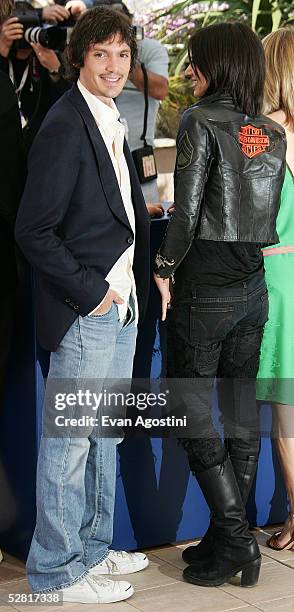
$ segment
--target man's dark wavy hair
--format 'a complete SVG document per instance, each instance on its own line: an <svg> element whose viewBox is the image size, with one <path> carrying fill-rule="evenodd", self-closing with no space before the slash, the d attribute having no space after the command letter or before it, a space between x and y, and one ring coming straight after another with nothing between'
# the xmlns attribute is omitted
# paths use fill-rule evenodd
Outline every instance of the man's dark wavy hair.
<svg viewBox="0 0 294 612"><path fill-rule="evenodd" d="M72 32L70 41L64 52L65 66L65 76L70 80L76 82L79 77L80 68L84 65L84 59L91 45L104 42L113 38L118 33L123 41L130 47L131 53L131 69L134 67L137 56L137 46L135 32L128 19L121 11L117 11L109 8L99 6L85 12L80 18L74 27Z"/></svg>
<svg viewBox="0 0 294 612"><path fill-rule="evenodd" d="M236 105L248 116L260 115L263 101L265 74L265 58L262 43L254 32L245 24L238 22L227 22L206 27L195 32L190 38L188 48L190 62L196 73L198 68L209 83L208 89L205 96L219 92L229 93Z"/></svg>

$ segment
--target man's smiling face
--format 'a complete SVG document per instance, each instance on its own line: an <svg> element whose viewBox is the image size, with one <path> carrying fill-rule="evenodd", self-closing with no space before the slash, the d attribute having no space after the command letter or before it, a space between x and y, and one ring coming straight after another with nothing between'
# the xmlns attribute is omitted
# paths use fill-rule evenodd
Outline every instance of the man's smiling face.
<svg viewBox="0 0 294 612"><path fill-rule="evenodd" d="M80 81L92 94L100 98L104 103L109 104L110 99L115 98L120 94L128 78L131 61L131 50L127 43L122 40L121 36L118 32L114 37L103 42L92 44L85 57L84 64L80 69Z"/></svg>

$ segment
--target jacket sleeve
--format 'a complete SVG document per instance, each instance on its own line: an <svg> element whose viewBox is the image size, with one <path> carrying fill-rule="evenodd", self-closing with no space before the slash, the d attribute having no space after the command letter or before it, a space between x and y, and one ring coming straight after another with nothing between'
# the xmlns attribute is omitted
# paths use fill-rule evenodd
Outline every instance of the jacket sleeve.
<svg viewBox="0 0 294 612"><path fill-rule="evenodd" d="M189 110L184 114L177 139L177 154L175 174L175 209L168 225L166 233L156 258L154 272L162 278L168 278L172 276L186 255L192 243L199 218L204 188L208 175L212 153L212 146L211 135L204 118L198 109L193 111Z"/></svg>
<svg viewBox="0 0 294 612"><path fill-rule="evenodd" d="M78 180L80 164L81 130L76 124L78 117L71 122L64 116L55 116L50 113L35 139L30 153L28 177L17 217L15 234L16 240L30 263L35 267L52 286L56 297L83 316L89 313L104 298L109 286L103 276L94 269L81 264L63 242L60 226L70 206L71 198Z"/></svg>

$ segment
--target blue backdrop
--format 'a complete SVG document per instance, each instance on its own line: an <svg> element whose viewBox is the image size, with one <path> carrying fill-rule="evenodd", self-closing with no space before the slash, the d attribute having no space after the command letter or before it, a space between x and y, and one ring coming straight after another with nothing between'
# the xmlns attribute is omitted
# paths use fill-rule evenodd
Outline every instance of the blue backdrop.
<svg viewBox="0 0 294 612"><path fill-rule="evenodd" d="M34 310L32 300L30 269L23 264L22 268L17 319L11 356L7 394L5 406L0 416L0 547L11 553L24 558L27 554L35 523L35 480L38 445L41 431L42 403L44 388L43 377L48 367L48 354L38 347L35 336ZM113 548L134 549L190 539L203 535L209 520L208 509L195 480L190 474L185 453L173 438L151 439L147 436L124 441L118 448L118 469ZM251 525L262 525L282 522L287 517L287 501L277 458L269 437L263 439L256 483L252 490L247 509ZM159 378L163 367L165 325L159 321L160 303L156 288L152 285L147 317L139 336L133 374L141 378ZM152 260L161 241L166 225L166 221L153 221L152 226ZM271 418L270 407L262 406L261 416L269 430Z"/></svg>

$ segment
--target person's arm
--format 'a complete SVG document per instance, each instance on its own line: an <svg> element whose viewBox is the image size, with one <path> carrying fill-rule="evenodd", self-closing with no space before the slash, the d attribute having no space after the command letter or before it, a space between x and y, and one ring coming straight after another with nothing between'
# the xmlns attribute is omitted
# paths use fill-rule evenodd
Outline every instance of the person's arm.
<svg viewBox="0 0 294 612"><path fill-rule="evenodd" d="M211 137L206 125L201 119L201 113L188 111L183 118L177 143L177 154L175 178L175 208L167 229L164 239L157 254L154 269L154 278L166 306L169 301L168 296L168 283L166 279L170 279L183 260L189 250L193 240L199 218L205 184L207 179L212 153ZM163 307L163 321L165 316Z"/></svg>
<svg viewBox="0 0 294 612"><path fill-rule="evenodd" d="M148 92L149 96L155 99L159 100L163 100L166 96L168 92L168 79L160 75L154 73L147 69L148 81ZM144 91L144 78L142 69L140 64L136 64L136 65L131 72L129 77L130 81L134 84L137 89L142 92Z"/></svg>
<svg viewBox="0 0 294 612"><path fill-rule="evenodd" d="M158 41L151 41L146 38L145 45L145 51L142 56L147 72L148 78L148 92L150 97L159 100L163 100L166 96L168 92L168 66L169 60L166 48ZM129 78L138 90L144 92L144 78L140 63L138 62L130 74Z"/></svg>
<svg viewBox="0 0 294 612"><path fill-rule="evenodd" d="M61 22L66 20L69 19L70 15L69 11L63 6L57 5L59 4L55 4L50 6L48 6L37 10L41 11L41 17L42 21L48 22L52 21L53 22Z"/></svg>
<svg viewBox="0 0 294 612"><path fill-rule="evenodd" d="M44 47L39 44L35 43L30 43L41 65L49 71L49 73L52 71L57 73L61 67L61 63L56 52L50 49Z"/></svg>
<svg viewBox="0 0 294 612"><path fill-rule="evenodd" d="M59 229L68 210L75 187L80 167L81 128L76 125L78 118L59 117L54 111L49 113L41 129L35 139L30 153L28 177L16 222L16 240L30 263L50 282L58 299L78 313L84 316L97 307L106 294L109 286L102 275L93 268L82 265L65 245Z"/></svg>
<svg viewBox="0 0 294 612"><path fill-rule="evenodd" d="M41 65L45 70L41 71L41 78L49 79L48 100L51 106L70 88L70 84L63 75L62 58L59 53L52 51L54 50L47 49L38 44L31 44L38 59Z"/></svg>

